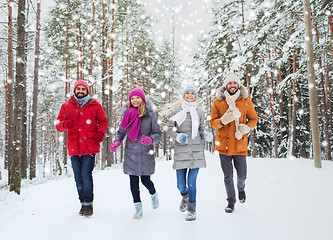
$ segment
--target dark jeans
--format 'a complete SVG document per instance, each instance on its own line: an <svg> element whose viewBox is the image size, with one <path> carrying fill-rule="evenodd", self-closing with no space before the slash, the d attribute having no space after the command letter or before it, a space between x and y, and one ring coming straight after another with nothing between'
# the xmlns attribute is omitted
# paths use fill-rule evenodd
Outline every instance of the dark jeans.
<svg viewBox="0 0 333 240"><path fill-rule="evenodd" d="M247 169L246 156L244 155L237 155L229 156L221 154L220 155L221 165L224 175L224 181L227 194L227 199L228 203L234 204L236 201L234 184L233 175L233 168L232 161L233 161L237 174L237 189L240 191L244 190L245 186L245 181L247 177Z"/></svg>
<svg viewBox="0 0 333 240"><path fill-rule="evenodd" d="M189 193L189 202L193 202L192 203L196 202L196 183L197 177L199 170L199 168L194 168L194 169L178 169L176 170L177 178L177 187L182 195ZM187 174L187 170L188 170L188 176Z"/></svg>
<svg viewBox="0 0 333 240"><path fill-rule="evenodd" d="M130 187L133 198L134 203L141 202L140 196L139 181L139 176L129 175L130 179ZM140 176L142 184L146 187L151 195L155 194L156 192L153 182L151 180L149 175L142 175L144 176Z"/></svg>
<svg viewBox="0 0 333 240"><path fill-rule="evenodd" d="M93 185L92 172L94 168L95 160L95 154L90 154L92 155L79 155L71 156L71 161L75 179L77 190L79 197L79 199L82 205L92 205L93 203Z"/></svg>

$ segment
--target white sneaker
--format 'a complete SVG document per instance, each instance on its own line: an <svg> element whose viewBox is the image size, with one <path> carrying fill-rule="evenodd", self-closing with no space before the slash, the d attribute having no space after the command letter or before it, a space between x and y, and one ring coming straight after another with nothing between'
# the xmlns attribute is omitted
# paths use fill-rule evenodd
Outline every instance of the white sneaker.
<svg viewBox="0 0 333 240"><path fill-rule="evenodd" d="M135 212L133 216L134 219L138 219L142 217L143 213L143 207L141 202L137 202L139 203L135 203Z"/></svg>
<svg viewBox="0 0 333 240"><path fill-rule="evenodd" d="M151 195L151 199L152 207L153 209L157 209L159 206L159 202L157 192L154 193L156 194Z"/></svg>

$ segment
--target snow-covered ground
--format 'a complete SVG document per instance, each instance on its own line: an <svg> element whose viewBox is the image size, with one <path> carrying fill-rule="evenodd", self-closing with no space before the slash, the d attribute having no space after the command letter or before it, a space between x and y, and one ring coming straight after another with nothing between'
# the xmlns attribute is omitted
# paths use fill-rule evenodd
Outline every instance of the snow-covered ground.
<svg viewBox="0 0 333 240"><path fill-rule="evenodd" d="M245 204L237 203L235 212L231 214L225 213L226 197L223 181L223 176L219 163L218 155L206 153L208 168L200 170L197 183L197 220L192 222L185 222L185 214L178 210L180 196L176 187L175 172L172 168L172 161L158 160L156 171L152 178L158 191L160 202L160 208L153 210L150 203L150 197L146 189L141 185L141 194L144 207L144 215L142 219L132 219L134 208L130 192L128 176L123 174L122 169L118 166L102 171L95 171L94 176L95 191L94 212L92 217L83 217L78 214L80 206L77 197L74 179L70 177L64 177L38 184L24 184L20 195L9 193L7 189L0 190L0 239L31 239L35 240L84 239L120 239L124 240L141 239L194 239L239 239L270 240L275 239L294 240L333 239L332 227L333 205L333 162L324 161L322 169L316 169L312 160L296 159L256 159L248 158L247 200Z"/></svg>

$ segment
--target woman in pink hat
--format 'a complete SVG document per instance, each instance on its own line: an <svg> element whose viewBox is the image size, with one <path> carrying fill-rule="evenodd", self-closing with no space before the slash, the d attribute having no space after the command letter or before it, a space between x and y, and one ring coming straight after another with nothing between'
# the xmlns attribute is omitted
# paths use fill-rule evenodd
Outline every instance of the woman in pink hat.
<svg viewBox="0 0 333 240"><path fill-rule="evenodd" d="M159 141L161 137L160 125L158 124L158 120L153 110L153 104L148 100L146 100L144 92L141 88L135 88L130 93L128 98L129 102L125 103L122 108L122 112L123 118L114 141L109 148L113 153L120 146L122 141L126 138L123 168L124 173L129 175L130 179L130 187L135 207L135 212L133 217L137 219L142 217L143 213L143 209L140 197L139 182L140 177L142 183L148 190L151 195L152 205L153 209L157 209L159 205L157 193L153 183L150 178L155 171L155 165L154 148L153 144Z"/></svg>

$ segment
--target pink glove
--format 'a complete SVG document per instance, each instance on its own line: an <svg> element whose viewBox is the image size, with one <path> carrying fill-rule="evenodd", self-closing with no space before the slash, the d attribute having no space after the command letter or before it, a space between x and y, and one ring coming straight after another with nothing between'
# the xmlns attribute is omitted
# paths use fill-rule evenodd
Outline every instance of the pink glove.
<svg viewBox="0 0 333 240"><path fill-rule="evenodd" d="M152 143L152 138L147 136L143 135L141 139L141 143L144 145L151 145Z"/></svg>
<svg viewBox="0 0 333 240"><path fill-rule="evenodd" d="M96 132L95 137L94 135L94 140L99 143L103 141L104 136L103 133L99 132Z"/></svg>
<svg viewBox="0 0 333 240"><path fill-rule="evenodd" d="M74 120L65 120L64 122L64 126L66 129L70 129L74 128Z"/></svg>
<svg viewBox="0 0 333 240"><path fill-rule="evenodd" d="M116 152L116 150L121 144L119 140L117 140L113 142L110 147L111 152Z"/></svg>

